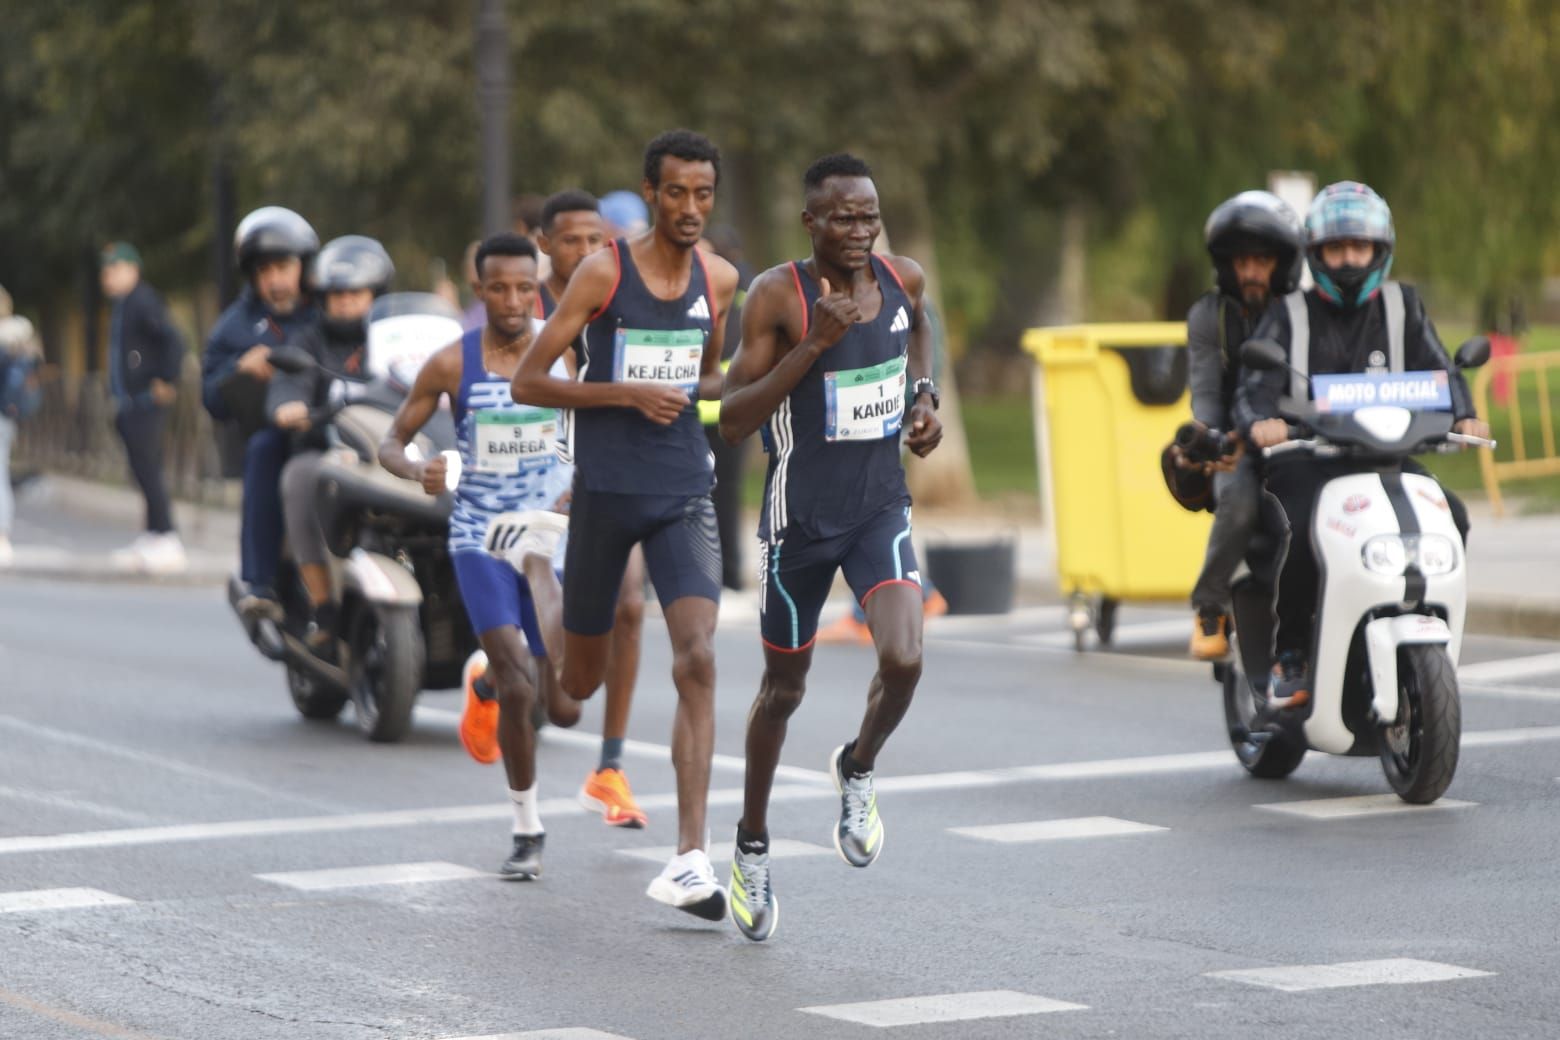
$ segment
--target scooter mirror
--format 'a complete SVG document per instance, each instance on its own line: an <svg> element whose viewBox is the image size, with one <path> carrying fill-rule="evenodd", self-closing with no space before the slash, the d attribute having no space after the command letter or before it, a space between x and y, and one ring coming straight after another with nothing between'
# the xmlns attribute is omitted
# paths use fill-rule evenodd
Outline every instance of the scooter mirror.
<svg viewBox="0 0 1560 1040"><path fill-rule="evenodd" d="M299 374L318 366L315 359L301 348L289 344L271 348L268 359L272 366L281 371L290 374Z"/></svg>
<svg viewBox="0 0 1560 1040"><path fill-rule="evenodd" d="M462 460L459 452L454 450L446 450L441 453L446 461L446 476L445 481L447 490L452 493L457 489L462 471Z"/></svg>
<svg viewBox="0 0 1560 1040"><path fill-rule="evenodd" d="M1489 338L1484 335L1477 335L1464 342L1458 349L1455 356L1456 366L1460 369L1468 369L1480 367L1489 361L1491 353L1491 346Z"/></svg>
<svg viewBox="0 0 1560 1040"><path fill-rule="evenodd" d="M1254 370L1265 371L1287 367L1287 357L1282 347L1271 339L1247 340L1240 348L1240 359L1245 366Z"/></svg>

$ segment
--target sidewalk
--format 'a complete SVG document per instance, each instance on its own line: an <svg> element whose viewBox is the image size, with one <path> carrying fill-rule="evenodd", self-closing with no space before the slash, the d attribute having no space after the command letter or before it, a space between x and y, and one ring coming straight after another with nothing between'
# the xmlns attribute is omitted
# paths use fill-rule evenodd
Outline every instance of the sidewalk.
<svg viewBox="0 0 1560 1040"><path fill-rule="evenodd" d="M189 557L189 571L179 576L154 578L114 569L109 554L130 541L139 529L142 507L140 497L131 490L51 474L19 493L14 567L9 573L21 576L85 580L127 580L176 585L221 585L237 567L238 515L232 508L176 503L176 520ZM1469 631L1481 634L1560 639L1560 514L1494 518L1486 506L1473 503L1469 555ZM1010 537L1015 543L1015 599L1017 605L1061 604L1050 531L1036 524L999 517L961 515L929 510L916 514L916 539L919 547L942 542L978 542Z"/></svg>

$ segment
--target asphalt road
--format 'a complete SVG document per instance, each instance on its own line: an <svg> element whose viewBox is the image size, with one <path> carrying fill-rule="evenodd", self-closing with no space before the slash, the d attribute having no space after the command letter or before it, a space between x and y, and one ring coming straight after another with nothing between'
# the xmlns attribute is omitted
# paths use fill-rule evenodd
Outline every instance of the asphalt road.
<svg viewBox="0 0 1560 1040"><path fill-rule="evenodd" d="M349 723L309 724L292 713L279 668L256 658L214 590L13 582L0 582L0 1038L549 1038L553 1040L853 1037L1554 1037L1560 1034L1560 827L1555 817L1560 733L1560 645L1478 638L1465 647L1465 751L1447 801L1430 809L1338 818L1341 808L1397 807L1374 760L1309 758L1288 782L1249 780L1224 745L1217 691L1203 669L1179 658L1185 627L1180 613L1124 610L1119 652L1074 654L1057 607L1001 619L943 619L930 628L921 697L879 763L886 852L869 871L846 868L829 845L835 800L822 773L829 750L853 733L872 664L860 647L820 647L808 701L792 724L771 834L800 844L774 863L781 927L763 946L653 903L642 894L674 837L673 778L665 753L673 706L664 639L651 628L627 771L652 818L646 832L612 832L571 800L593 757L599 705L573 734L550 733L542 746L541 779L549 844L540 883L504 884L490 875L509 845L502 772L470 763L454 736L455 694L426 694L413 734L399 746L367 745ZM742 728L761 662L751 613L736 603L719 636L720 697L711 847L723 876L740 796Z"/></svg>

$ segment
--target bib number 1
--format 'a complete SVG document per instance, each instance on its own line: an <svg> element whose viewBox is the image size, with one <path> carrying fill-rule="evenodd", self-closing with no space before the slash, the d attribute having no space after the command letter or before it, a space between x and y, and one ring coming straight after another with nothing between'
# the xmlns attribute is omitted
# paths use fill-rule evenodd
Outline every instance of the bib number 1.
<svg viewBox="0 0 1560 1040"><path fill-rule="evenodd" d="M906 396L906 359L898 357L872 367L824 373L826 415L825 436L828 442L880 439L897 435L901 428Z"/></svg>

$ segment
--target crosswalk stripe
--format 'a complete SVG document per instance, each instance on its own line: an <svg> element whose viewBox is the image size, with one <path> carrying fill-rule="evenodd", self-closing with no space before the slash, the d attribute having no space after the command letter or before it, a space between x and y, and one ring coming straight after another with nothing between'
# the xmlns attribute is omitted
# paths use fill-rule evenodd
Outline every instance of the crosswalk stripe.
<svg viewBox="0 0 1560 1040"><path fill-rule="evenodd" d="M1556 673L1560 673L1560 653L1546 653L1526 657L1510 658L1465 665L1458 668L1458 676L1462 681L1496 683L1509 680Z"/></svg>
<svg viewBox="0 0 1560 1040"><path fill-rule="evenodd" d="M1223 979L1286 992L1303 992L1325 989L1379 985L1411 984L1490 976L1496 973L1417 959L1397 958L1342 963L1327 965L1289 966L1222 971L1206 973L1206 977Z"/></svg>
<svg viewBox="0 0 1560 1040"><path fill-rule="evenodd" d="M256 879L304 891L325 891L347 888L422 883L488 877L493 876L453 863L427 862L261 874L254 875Z"/></svg>
<svg viewBox="0 0 1560 1040"><path fill-rule="evenodd" d="M1313 800L1260 804L1253 808L1274 812L1300 816L1317 820L1347 819L1473 807L1476 803L1443 798L1428 805L1418 805L1405 802L1392 793Z"/></svg>
<svg viewBox="0 0 1560 1040"><path fill-rule="evenodd" d="M1098 837L1161 832L1169 828L1105 816L1088 817L949 828L950 832L961 836L998 843L1020 843L1064 839Z"/></svg>
<svg viewBox="0 0 1560 1040"><path fill-rule="evenodd" d="M846 1004L804 1007L800 1011L866 1026L882 1028L1004 1017L1011 1017L1064 1011L1085 1010L1088 1006L1007 990L995 990L912 997Z"/></svg>
<svg viewBox="0 0 1560 1040"><path fill-rule="evenodd" d="M126 905L134 904L132 900L93 888L58 888L0 893L0 913L18 913Z"/></svg>
<svg viewBox="0 0 1560 1040"><path fill-rule="evenodd" d="M571 1027L466 1037L450 1038L450 1040L632 1040L617 1034L605 1032L590 1028Z"/></svg>
<svg viewBox="0 0 1560 1040"><path fill-rule="evenodd" d="M833 848L790 839L773 839L770 844L770 859L799 858L813 856L835 856ZM619 854L660 864L664 864L677 853L677 846L656 846L637 848L625 848L616 850ZM731 846L725 845L719 853L711 856L712 863L730 863Z"/></svg>

